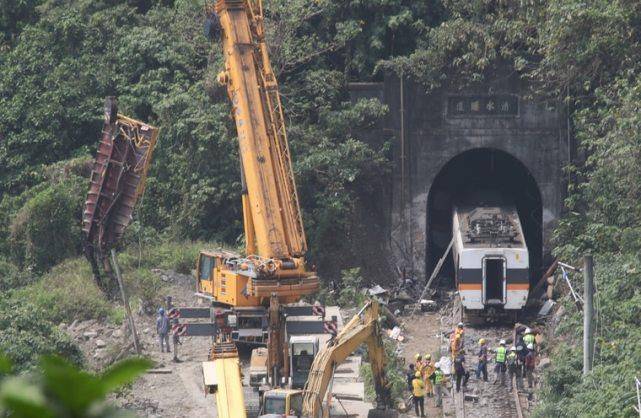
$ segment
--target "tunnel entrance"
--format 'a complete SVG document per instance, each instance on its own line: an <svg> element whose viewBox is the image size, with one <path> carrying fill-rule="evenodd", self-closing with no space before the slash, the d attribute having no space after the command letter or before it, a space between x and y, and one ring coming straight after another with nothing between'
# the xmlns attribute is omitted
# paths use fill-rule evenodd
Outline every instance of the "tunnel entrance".
<svg viewBox="0 0 641 418"><path fill-rule="evenodd" d="M527 168L518 160L507 152L491 148L480 148L464 152L451 159L440 171L433 182L429 192L427 214L427 232L426 267L429 275L444 252L452 236L452 207L463 198L469 203L470 197L481 199L488 194L499 196L512 202L518 211L529 252L530 264L530 284L540 277L542 254L542 202L538 185ZM451 254L441 270L441 276L453 279L453 264Z"/></svg>

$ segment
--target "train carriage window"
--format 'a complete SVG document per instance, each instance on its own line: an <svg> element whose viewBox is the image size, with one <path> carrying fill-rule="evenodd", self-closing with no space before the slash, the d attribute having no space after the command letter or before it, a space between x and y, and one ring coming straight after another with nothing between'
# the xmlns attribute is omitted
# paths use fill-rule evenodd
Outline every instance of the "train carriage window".
<svg viewBox="0 0 641 418"><path fill-rule="evenodd" d="M210 256L205 255L201 255L199 262L199 280L207 280L207 281L211 280L211 273L213 268L215 264L215 258Z"/></svg>
<svg viewBox="0 0 641 418"><path fill-rule="evenodd" d="M485 300L486 303L503 303L504 299L504 260L499 258L489 258L484 260L485 274L484 280Z"/></svg>

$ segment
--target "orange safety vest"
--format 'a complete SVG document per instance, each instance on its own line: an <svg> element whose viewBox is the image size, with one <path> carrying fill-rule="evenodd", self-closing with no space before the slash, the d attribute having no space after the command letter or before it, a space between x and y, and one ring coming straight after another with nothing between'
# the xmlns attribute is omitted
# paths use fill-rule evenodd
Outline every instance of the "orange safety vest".
<svg viewBox="0 0 641 418"><path fill-rule="evenodd" d="M425 378L429 378L433 373L435 369L435 368L431 361L423 365L423 369L422 372Z"/></svg>

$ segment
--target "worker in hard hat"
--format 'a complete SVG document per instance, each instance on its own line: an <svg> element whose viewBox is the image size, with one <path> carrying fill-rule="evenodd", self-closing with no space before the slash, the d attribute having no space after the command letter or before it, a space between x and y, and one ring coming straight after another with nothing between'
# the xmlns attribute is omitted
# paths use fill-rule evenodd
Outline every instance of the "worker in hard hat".
<svg viewBox="0 0 641 418"><path fill-rule="evenodd" d="M464 340L463 336L464 332L464 324L460 321L450 335L450 351L452 356L452 360L454 360L458 354L459 350L464 347Z"/></svg>
<svg viewBox="0 0 641 418"><path fill-rule="evenodd" d="M505 346L507 342L503 339L499 342L499 346L496 350L495 361L495 366L496 378L494 384L500 381L501 386L505 386L506 368L506 363L507 351Z"/></svg>
<svg viewBox="0 0 641 418"><path fill-rule="evenodd" d="M156 330L159 338L160 344L161 352L165 352L165 347L168 354L171 350L169 344L169 339L170 321L165 311L162 307L158 309L158 315L156 319Z"/></svg>
<svg viewBox="0 0 641 418"><path fill-rule="evenodd" d="M466 387L469 377L469 373L466 369L465 364L465 349L460 349L454 361L454 368L456 380L456 391L460 393L461 383L463 387Z"/></svg>
<svg viewBox="0 0 641 418"><path fill-rule="evenodd" d="M433 387L431 379L432 374L434 373L435 367L430 354L426 353L423 358L423 366L422 373L425 384L426 396L433 396Z"/></svg>
<svg viewBox="0 0 641 418"><path fill-rule="evenodd" d="M516 347L512 346L509 351L506 357L506 366L508 373L509 385L511 389L512 388L513 383L516 379L516 385L518 390L518 367L519 369L518 357L516 351Z"/></svg>
<svg viewBox="0 0 641 418"><path fill-rule="evenodd" d="M444 374L440 367L440 363L436 361L435 368L434 372L431 377L434 390L435 400L435 407L442 407L442 398L444 379Z"/></svg>
<svg viewBox="0 0 641 418"><path fill-rule="evenodd" d="M525 373L527 380L529 389L533 387L533 373L535 368L536 362L536 353L533 344L529 344L527 347L528 352L525 358L524 364L525 366Z"/></svg>
<svg viewBox="0 0 641 418"><path fill-rule="evenodd" d="M488 358L488 350L486 341L483 337L479 340L478 359L478 363L476 371L476 378L479 379L481 378L481 374L483 375L483 379L486 383L488 380L487 368Z"/></svg>
<svg viewBox="0 0 641 418"><path fill-rule="evenodd" d="M523 343L524 341L525 346L532 344L534 347L536 343L535 339L535 335L532 329L528 327L525 330L523 338Z"/></svg>
<svg viewBox="0 0 641 418"><path fill-rule="evenodd" d="M422 355L421 357L420 353L416 353L415 356L415 372L420 372L422 375L423 370L423 366Z"/></svg>
<svg viewBox="0 0 641 418"><path fill-rule="evenodd" d="M413 401L415 409L416 416L419 416L419 408L420 410L420 417L425 417L424 409L424 405L425 389L423 378L420 372L416 372L414 378L412 382L412 389Z"/></svg>

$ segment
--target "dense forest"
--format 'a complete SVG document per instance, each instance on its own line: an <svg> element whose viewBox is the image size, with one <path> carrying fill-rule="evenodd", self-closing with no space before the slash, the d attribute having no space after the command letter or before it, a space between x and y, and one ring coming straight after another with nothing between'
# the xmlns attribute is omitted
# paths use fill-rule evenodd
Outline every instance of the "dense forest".
<svg viewBox="0 0 641 418"><path fill-rule="evenodd" d="M266 3L271 54L278 74L312 259L330 277L349 265L350 238L360 227L357 209L382 188L391 171L390 144L373 149L359 135L385 117L387 108L375 100L349 101L348 82L380 80L387 74L402 74L420 83L427 92L436 88L478 86L498 68L507 69L528 83L530 97L561 102L569 109L572 135L579 144L582 158L566 168L569 178L567 211L555 234L556 254L571 263L588 251L596 256L598 318L595 369L587 378L581 380L580 317L570 305L558 331L559 341L545 379L538 417L633 416L634 376L641 358L641 203L641 135L638 128L641 124L641 3L633 0L349 0L271 0ZM97 316L114 315L80 280L88 268L80 261L80 218L90 162L102 123L101 107L105 95L118 95L122 112L162 128L145 194L124 244L125 264L135 265L132 247L142 242L154 246L147 261L188 270L198 244L178 254L181 242L205 241L234 246L242 244L239 171L235 132L224 93L214 81L221 64L220 50L204 36L203 2L199 0L3 0L0 4L0 286L0 347L19 367L28 368L39 353L62 353L76 362L82 362L76 347L55 326L75 315ZM60 303L71 287L86 305ZM147 273L133 278L140 293L149 292Z"/></svg>

